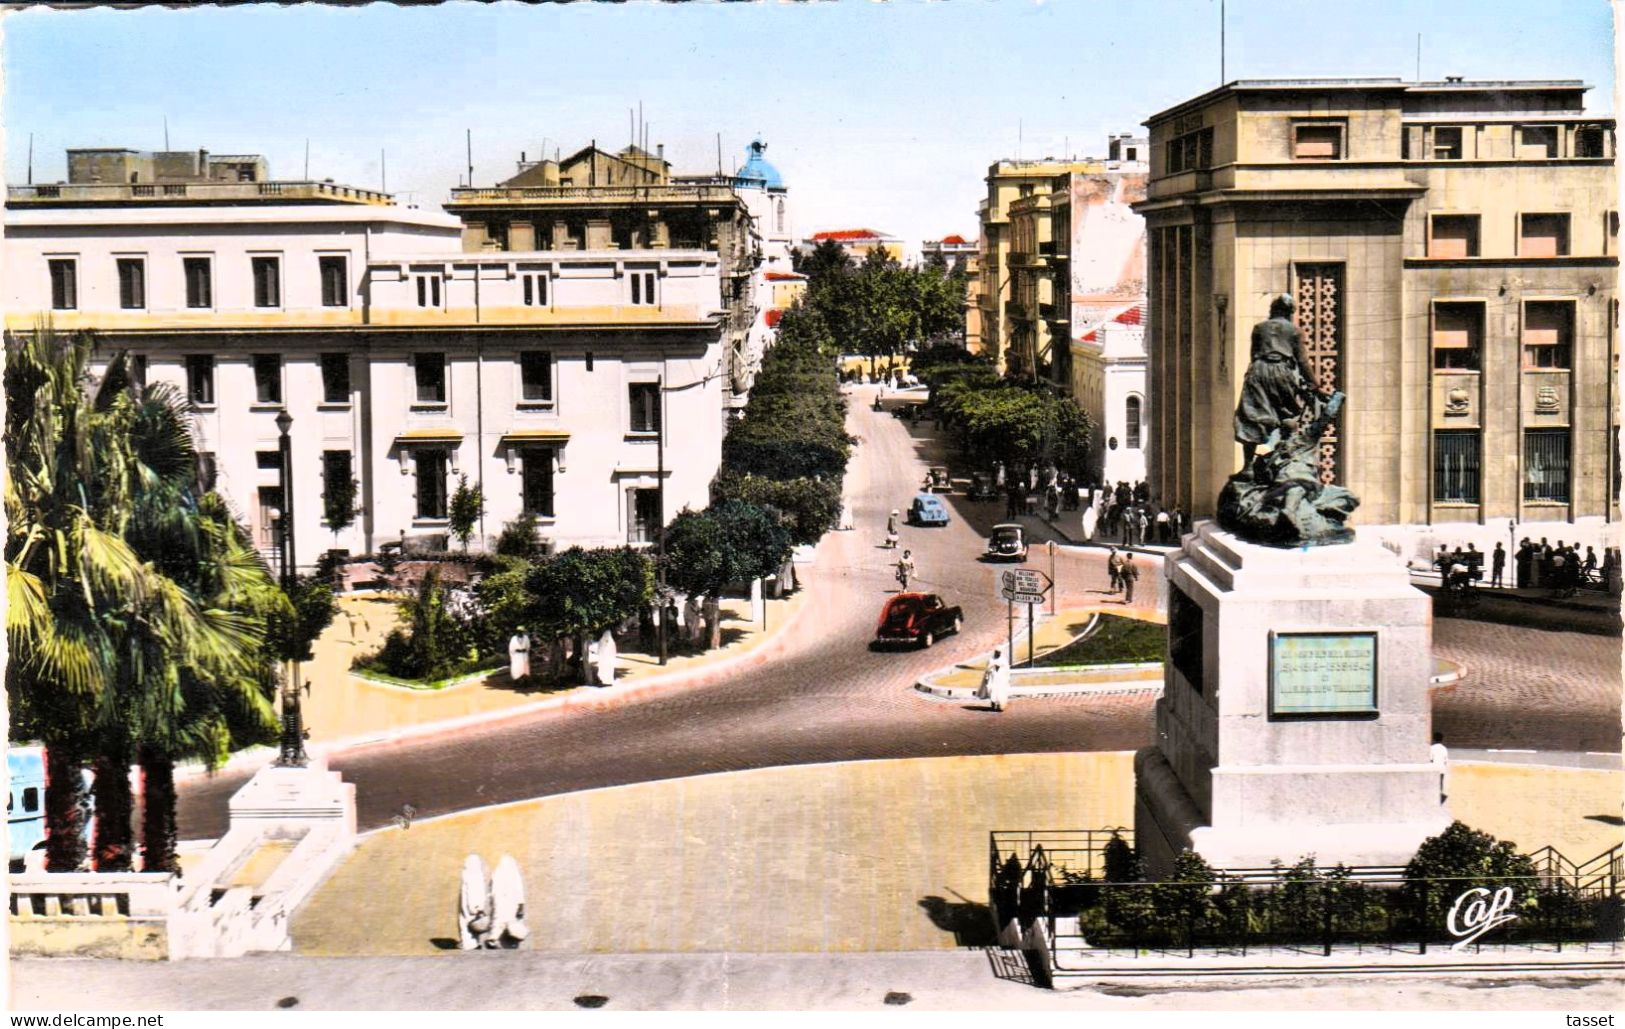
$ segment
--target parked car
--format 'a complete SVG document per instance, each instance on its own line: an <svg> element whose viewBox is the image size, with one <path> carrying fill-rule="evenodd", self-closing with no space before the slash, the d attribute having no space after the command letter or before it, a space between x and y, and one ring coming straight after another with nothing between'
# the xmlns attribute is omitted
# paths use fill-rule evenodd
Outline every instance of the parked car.
<svg viewBox="0 0 1625 1029"><path fill-rule="evenodd" d="M997 499L998 494L994 486L994 481L992 476L985 473L975 473L972 478L972 483L967 494L969 499L975 501L989 501Z"/></svg>
<svg viewBox="0 0 1625 1029"><path fill-rule="evenodd" d="M959 632L962 626L962 611L959 606L947 606L939 595L910 592L896 594L889 599L882 610L875 636L875 644L909 643L928 648L942 635Z"/></svg>
<svg viewBox="0 0 1625 1029"><path fill-rule="evenodd" d="M931 492L940 492L947 493L952 492L952 481L948 468L941 466L933 466L928 471L926 478L927 489Z"/></svg>
<svg viewBox="0 0 1625 1029"><path fill-rule="evenodd" d="M945 526L949 524L950 518L947 506L941 498L931 493L916 494L909 511L908 520L910 525L925 526L930 525Z"/></svg>
<svg viewBox="0 0 1625 1029"><path fill-rule="evenodd" d="M1028 547L1023 526L1015 523L1001 523L993 526L986 548L986 557L991 560L1002 560L1025 561L1028 555Z"/></svg>

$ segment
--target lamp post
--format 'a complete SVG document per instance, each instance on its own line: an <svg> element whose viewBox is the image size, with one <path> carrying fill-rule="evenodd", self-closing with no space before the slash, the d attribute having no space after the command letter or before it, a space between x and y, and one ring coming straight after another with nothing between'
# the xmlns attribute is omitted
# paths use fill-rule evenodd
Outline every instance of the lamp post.
<svg viewBox="0 0 1625 1029"><path fill-rule="evenodd" d="M293 418L284 407L274 419L279 431L280 466L283 492L280 542L280 576L282 589L291 603L295 592L296 572L294 545L291 443L290 433ZM282 700L282 725L279 756L276 763L279 767L303 767L309 762L303 744L303 731L299 698L299 661L290 659L285 670Z"/></svg>
<svg viewBox="0 0 1625 1029"><path fill-rule="evenodd" d="M664 539L665 528L664 511L664 374L657 378L656 402L657 488L658 524L656 531L656 570L657 580L656 601L659 611L657 622L658 640L658 662L663 667L667 662L667 634L665 598L666 578Z"/></svg>

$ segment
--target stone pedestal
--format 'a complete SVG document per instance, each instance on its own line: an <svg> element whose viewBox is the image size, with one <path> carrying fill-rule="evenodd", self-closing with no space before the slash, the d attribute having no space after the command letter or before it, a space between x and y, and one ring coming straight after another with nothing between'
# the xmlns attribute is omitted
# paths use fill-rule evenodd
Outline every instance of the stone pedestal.
<svg viewBox="0 0 1625 1029"><path fill-rule="evenodd" d="M1136 839L1149 874L1165 874L1179 850L1192 848L1216 868L1259 868L1313 854L1320 865L1403 865L1425 838L1445 829L1451 819L1441 799L1439 770L1430 763L1431 607L1398 557L1372 542L1287 550L1249 544L1205 521L1168 558L1170 645L1164 692L1156 707L1157 743L1136 756Z"/></svg>

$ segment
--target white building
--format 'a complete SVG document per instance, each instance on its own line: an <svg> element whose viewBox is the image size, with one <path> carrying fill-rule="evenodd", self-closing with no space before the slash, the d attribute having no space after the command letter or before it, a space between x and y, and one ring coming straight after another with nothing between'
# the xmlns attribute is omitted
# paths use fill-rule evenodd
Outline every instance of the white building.
<svg viewBox="0 0 1625 1029"><path fill-rule="evenodd" d="M717 251L700 249L461 252L459 219L395 206L388 196L322 183L124 183L14 187L8 193L4 247L6 329L29 330L47 316L58 329L95 331L101 356L128 350L145 382L170 382L192 399L205 468L266 552L274 551L286 492L280 465L278 414L290 414L296 564L306 570L330 547L369 554L388 541L447 534L446 505L460 475L482 488L487 506L475 540L492 537L523 510L538 516L542 536L556 546L640 543L684 506L703 507L718 463L728 394L722 277ZM323 515L325 483L346 478L359 482L355 523L334 533ZM666 487L662 511L657 490L662 465Z"/></svg>
<svg viewBox="0 0 1625 1029"><path fill-rule="evenodd" d="M1148 416L1146 393L1147 360L1142 303L1125 308L1087 331L1072 344L1074 399L1097 427L1097 445L1092 448L1092 474L1099 483L1137 482L1146 478L1145 432Z"/></svg>

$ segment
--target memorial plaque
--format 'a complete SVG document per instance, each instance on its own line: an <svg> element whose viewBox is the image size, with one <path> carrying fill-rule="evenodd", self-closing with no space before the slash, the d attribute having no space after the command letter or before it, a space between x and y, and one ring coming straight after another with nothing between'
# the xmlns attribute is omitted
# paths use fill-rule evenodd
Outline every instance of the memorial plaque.
<svg viewBox="0 0 1625 1029"><path fill-rule="evenodd" d="M1374 717L1377 713L1377 640L1375 632L1351 632L1343 633L1270 633L1270 717Z"/></svg>

